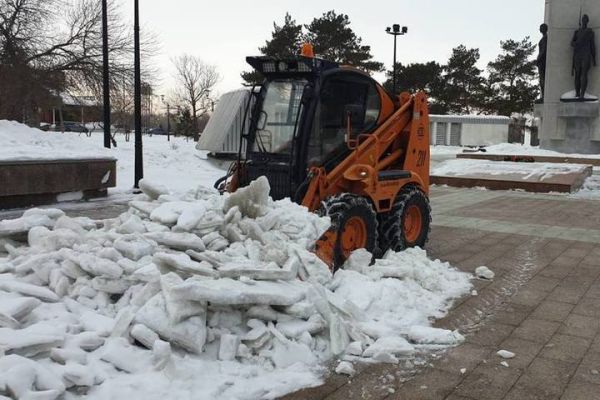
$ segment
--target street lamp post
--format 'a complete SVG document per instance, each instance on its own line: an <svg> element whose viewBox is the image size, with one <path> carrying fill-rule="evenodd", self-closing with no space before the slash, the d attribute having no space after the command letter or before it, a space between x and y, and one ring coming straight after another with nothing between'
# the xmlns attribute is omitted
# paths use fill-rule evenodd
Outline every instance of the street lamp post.
<svg viewBox="0 0 600 400"><path fill-rule="evenodd" d="M139 189L139 182L143 177L143 162L142 139L141 124L142 126L141 115L141 66L140 43L139 7L139 0L134 0L134 84L134 101L135 147L135 156L134 187Z"/></svg>
<svg viewBox="0 0 600 400"><path fill-rule="evenodd" d="M391 28L389 27L386 28L386 33L390 34L394 36L394 46L393 69L393 93L396 97L396 63L397 65L396 57L397 41L397 37L404 35L408 33L408 27L404 26L402 27L398 24L394 24Z"/></svg>
<svg viewBox="0 0 600 400"><path fill-rule="evenodd" d="M108 31L108 21L107 0L102 0L102 41L103 63L103 97L104 103L103 107L104 121L104 147L109 148L111 147L111 115L110 92L109 69Z"/></svg>

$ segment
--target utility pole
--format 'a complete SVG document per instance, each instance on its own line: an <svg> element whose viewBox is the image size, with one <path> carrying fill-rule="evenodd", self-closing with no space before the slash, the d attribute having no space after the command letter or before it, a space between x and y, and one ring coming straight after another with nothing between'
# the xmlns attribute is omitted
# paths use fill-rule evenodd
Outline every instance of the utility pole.
<svg viewBox="0 0 600 400"><path fill-rule="evenodd" d="M104 148L111 148L111 115L110 92L109 63L108 34L108 21L107 0L102 0L102 32L103 54L103 97L104 103L103 107L104 121Z"/></svg>
<svg viewBox="0 0 600 400"><path fill-rule="evenodd" d="M139 189L139 182L143 177L143 151L141 125L142 125L141 116L141 82L140 37L139 12L139 0L134 0L134 72L135 76L134 103L135 147L135 168L134 187Z"/></svg>
<svg viewBox="0 0 600 400"><path fill-rule="evenodd" d="M402 27L398 24L393 24L392 28L388 27L386 28L386 32L394 36L394 41L393 72L393 95L396 96L396 65L397 63L396 58L397 40L397 36L401 36L408 33L408 29L406 26Z"/></svg>

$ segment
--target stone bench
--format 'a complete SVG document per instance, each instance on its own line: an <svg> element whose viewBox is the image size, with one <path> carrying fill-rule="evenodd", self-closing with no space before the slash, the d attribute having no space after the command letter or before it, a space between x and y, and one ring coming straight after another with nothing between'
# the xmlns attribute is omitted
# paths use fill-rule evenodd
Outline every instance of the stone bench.
<svg viewBox="0 0 600 400"><path fill-rule="evenodd" d="M12 208L53 203L64 200L88 199L96 197L106 196L108 188L116 187L116 159L108 158L99 158L96 159L27 160L19 161L0 161L0 209Z"/></svg>

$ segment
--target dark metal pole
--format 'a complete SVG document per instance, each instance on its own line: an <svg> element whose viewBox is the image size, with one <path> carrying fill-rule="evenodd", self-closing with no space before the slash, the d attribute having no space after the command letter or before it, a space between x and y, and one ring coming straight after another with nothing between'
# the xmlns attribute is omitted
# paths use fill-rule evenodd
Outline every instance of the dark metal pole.
<svg viewBox="0 0 600 400"><path fill-rule="evenodd" d="M104 147L109 148L111 147L111 115L110 92L109 63L108 38L108 21L107 0L102 0L102 26L103 58L103 97L104 103L103 107L104 121Z"/></svg>
<svg viewBox="0 0 600 400"><path fill-rule="evenodd" d="M139 189L139 182L143 177L143 167L142 136L141 127L142 123L141 118L141 71L140 48L140 37L139 14L139 0L134 0L134 61L135 87L134 94L135 98L134 103L135 109L134 113L135 135L135 178L134 187Z"/></svg>
<svg viewBox="0 0 600 400"><path fill-rule="evenodd" d="M393 91L394 97L396 94L396 63L397 65L396 56L396 46L397 36L398 35L394 34L394 50L393 69Z"/></svg>
<svg viewBox="0 0 600 400"><path fill-rule="evenodd" d="M170 141L170 129L171 131L170 122L170 106L168 102L167 105L167 133L168 141Z"/></svg>

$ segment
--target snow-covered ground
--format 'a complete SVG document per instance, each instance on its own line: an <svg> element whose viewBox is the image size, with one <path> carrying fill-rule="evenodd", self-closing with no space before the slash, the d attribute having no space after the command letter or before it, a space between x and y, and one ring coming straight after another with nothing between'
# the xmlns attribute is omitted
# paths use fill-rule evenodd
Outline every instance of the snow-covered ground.
<svg viewBox="0 0 600 400"><path fill-rule="evenodd" d="M268 198L268 184L264 178L235 194L222 196L201 186L179 195L160 185L142 181L143 194L131 201L129 211L114 220L94 221L84 218L69 218L58 210L29 209L21 219L0 221L0 355L0 394L15 398L71 399L86 393L89 399L271 399L297 389L321 383L325 364L335 358L344 360L336 370L352 375L354 362L408 362L426 351L456 345L462 341L461 333L432 328L431 321L444 316L454 299L470 292L470 276L439 261L433 261L420 249L388 254L370 267L371 255L362 250L354 253L343 269L334 274L308 249L329 225L328 221L287 200L274 202Z"/></svg>

